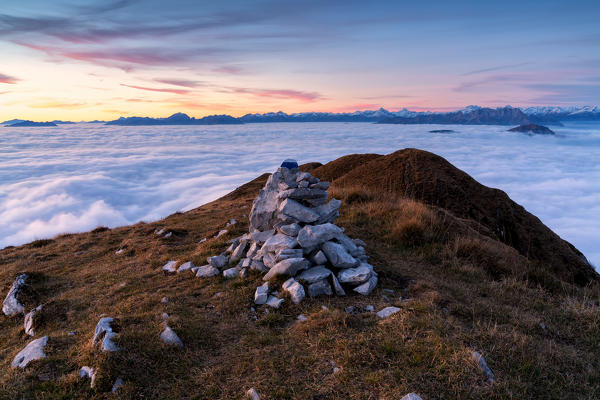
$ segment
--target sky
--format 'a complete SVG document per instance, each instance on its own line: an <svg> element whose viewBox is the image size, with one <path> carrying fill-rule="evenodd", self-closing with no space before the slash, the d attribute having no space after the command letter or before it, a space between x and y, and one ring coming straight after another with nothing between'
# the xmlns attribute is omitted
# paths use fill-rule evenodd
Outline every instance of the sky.
<svg viewBox="0 0 600 400"><path fill-rule="evenodd" d="M600 105L600 1L441 1L437 2L379 1L320 1L74 0L2 0L0 7L0 121L15 118L38 120L105 120L132 115L162 117L181 111L197 117L213 114L243 115L250 112L350 111L379 108L445 111L475 104L490 106L575 105Z"/></svg>

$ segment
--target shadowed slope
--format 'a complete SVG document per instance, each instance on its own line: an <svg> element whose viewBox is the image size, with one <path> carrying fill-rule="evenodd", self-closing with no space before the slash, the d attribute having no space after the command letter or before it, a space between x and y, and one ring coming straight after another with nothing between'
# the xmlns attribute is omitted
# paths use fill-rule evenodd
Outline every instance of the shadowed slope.
<svg viewBox="0 0 600 400"><path fill-rule="evenodd" d="M350 155L327 164L314 170L314 176L332 179L340 186L357 185L374 190L389 192L408 197L448 210L457 217L473 220L486 227L492 232L493 237L515 248L519 253L548 267L560 278L582 285L599 277L581 253L572 245L565 241L543 224L540 220L513 201L503 191L484 186L439 156L425 151L414 149L404 149L385 156L367 155Z"/></svg>

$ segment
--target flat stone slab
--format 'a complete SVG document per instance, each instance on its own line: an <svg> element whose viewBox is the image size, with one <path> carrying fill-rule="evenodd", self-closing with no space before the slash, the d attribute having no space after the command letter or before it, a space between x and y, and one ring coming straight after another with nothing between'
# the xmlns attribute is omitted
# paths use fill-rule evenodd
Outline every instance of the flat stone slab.
<svg viewBox="0 0 600 400"><path fill-rule="evenodd" d="M402 310L399 307L389 306L381 310L376 314L379 318L383 318L381 319L387 318L396 313Z"/></svg>
<svg viewBox="0 0 600 400"><path fill-rule="evenodd" d="M297 239L300 246L304 248L309 248L317 246L334 238L339 235L343 234L342 229L331 223L324 223L326 224L314 225L307 225L299 231Z"/></svg>
<svg viewBox="0 0 600 400"><path fill-rule="evenodd" d="M264 254L267 252L276 252L282 249L291 249L297 246L298 241L294 238L287 235L278 233L270 237L262 246L261 250Z"/></svg>
<svg viewBox="0 0 600 400"><path fill-rule="evenodd" d="M278 231L284 234L292 237L296 237L301 229L300 225L296 223L291 223L293 224L283 225L278 228Z"/></svg>
<svg viewBox="0 0 600 400"><path fill-rule="evenodd" d="M19 293L26 284L28 278L28 274L21 274L16 278L11 287L3 303L2 311L5 315L10 316L18 314L23 314L25 310L24 305L19 301L17 297Z"/></svg>
<svg viewBox="0 0 600 400"><path fill-rule="evenodd" d="M299 275L297 277L298 280L302 280L309 284L325 279L331 275L332 271L322 266L317 266L308 269L304 271Z"/></svg>
<svg viewBox="0 0 600 400"><path fill-rule="evenodd" d="M191 270L195 267L191 260L180 265L178 269L177 268L177 273L183 272L184 271Z"/></svg>
<svg viewBox="0 0 600 400"><path fill-rule="evenodd" d="M196 277L210 277L215 276L220 274L220 272L218 269L211 265L207 265L199 267L196 273Z"/></svg>
<svg viewBox="0 0 600 400"><path fill-rule="evenodd" d="M372 274L372 270L366 264L362 264L358 267L354 268L349 268L341 270L338 274L338 278L341 283L361 284L369 280Z"/></svg>
<svg viewBox="0 0 600 400"><path fill-rule="evenodd" d="M284 214L297 220L304 223L311 223L317 221L319 218L319 214L318 214L307 207L294 200L286 198L280 205L278 209L280 213Z"/></svg>
<svg viewBox="0 0 600 400"><path fill-rule="evenodd" d="M298 271L308 268L310 266L310 262L303 258L290 258L281 261L274 265L269 271L263 278L263 280L268 280L276 276L281 275L288 275L292 276L296 275Z"/></svg>
<svg viewBox="0 0 600 400"><path fill-rule="evenodd" d="M275 234L275 231L272 229L263 232L259 231L258 231L250 233L252 240L260 245L265 244L263 243L269 239L269 238Z"/></svg>
<svg viewBox="0 0 600 400"><path fill-rule="evenodd" d="M12 368L24 368L32 361L44 358L47 358L43 350L46 345L48 340L48 335L38 339L33 340L22 350L16 355L11 364Z"/></svg>

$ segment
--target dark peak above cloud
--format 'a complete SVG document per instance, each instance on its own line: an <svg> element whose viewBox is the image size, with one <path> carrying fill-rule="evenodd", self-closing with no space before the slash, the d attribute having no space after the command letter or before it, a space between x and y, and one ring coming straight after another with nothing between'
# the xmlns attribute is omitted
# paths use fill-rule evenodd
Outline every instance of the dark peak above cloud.
<svg viewBox="0 0 600 400"><path fill-rule="evenodd" d="M16 84L19 80L19 79L6 74L0 73L0 83L9 84Z"/></svg>

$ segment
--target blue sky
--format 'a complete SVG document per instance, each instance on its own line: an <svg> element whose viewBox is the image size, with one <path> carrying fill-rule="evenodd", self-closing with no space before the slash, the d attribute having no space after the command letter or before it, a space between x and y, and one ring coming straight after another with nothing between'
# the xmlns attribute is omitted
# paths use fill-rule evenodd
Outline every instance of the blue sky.
<svg viewBox="0 0 600 400"><path fill-rule="evenodd" d="M0 118L26 117L34 119L74 119L109 118L121 115L167 115L177 110L198 116L215 113L243 114L247 112L283 111L346 111L376 107L445 110L476 104L493 106L566 105L600 104L600 1L493 2L309 1L236 1L202 2L185 0L41 1L3 0L0 10Z"/></svg>

